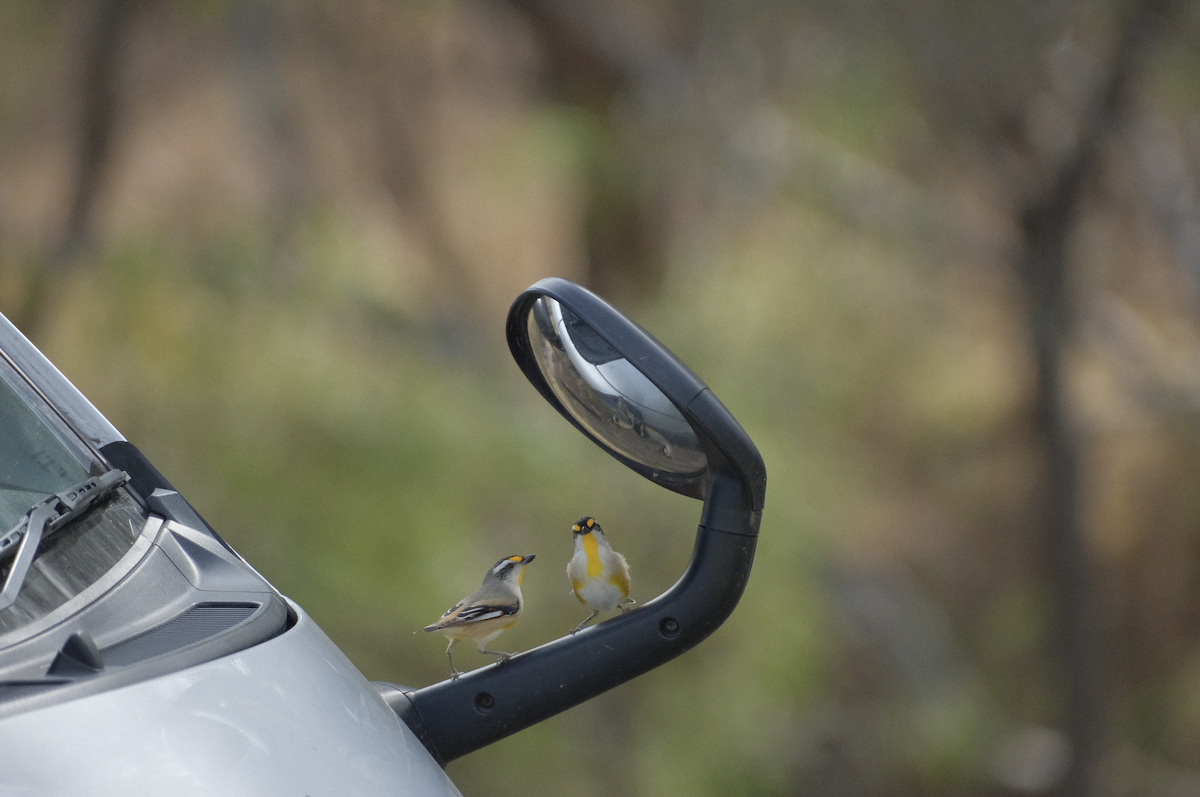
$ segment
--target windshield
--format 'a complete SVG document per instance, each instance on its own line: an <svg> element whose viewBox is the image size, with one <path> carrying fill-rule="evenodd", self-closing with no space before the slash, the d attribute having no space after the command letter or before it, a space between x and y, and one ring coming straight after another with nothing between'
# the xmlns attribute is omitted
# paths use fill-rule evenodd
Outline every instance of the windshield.
<svg viewBox="0 0 1200 797"><path fill-rule="evenodd" d="M113 490L117 485L106 485L95 501L68 517L58 517L66 512L44 513L45 519L54 517L54 528L37 526L42 533L24 557L17 553L23 537L30 532L27 515L40 504L61 504L51 496L68 494L87 484L95 484L109 468L71 432L63 421L4 359L0 360L0 585L13 585L0 606L0 638L50 613L72 599L111 569L129 549L146 521L141 508L124 490Z"/></svg>
<svg viewBox="0 0 1200 797"><path fill-rule="evenodd" d="M9 384L0 379L0 529L7 530L33 505L47 496L69 488L89 477L87 470L58 438L38 417Z"/></svg>

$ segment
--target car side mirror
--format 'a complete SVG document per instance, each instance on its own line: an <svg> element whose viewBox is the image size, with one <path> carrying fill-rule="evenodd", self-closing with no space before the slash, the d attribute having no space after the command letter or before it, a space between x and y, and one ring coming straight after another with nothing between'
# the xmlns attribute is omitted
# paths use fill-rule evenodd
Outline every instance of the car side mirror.
<svg viewBox="0 0 1200 797"><path fill-rule="evenodd" d="M509 346L520 368L542 396L579 430L615 458L655 483L703 502L693 555L682 577L662 595L607 622L516 655L502 665L491 665L415 691L378 685L381 693L441 764L446 763L587 700L656 667L692 648L720 626L738 603L750 574L765 494L766 476L762 458L747 434L706 385L662 344L599 297L566 279L552 278L537 282L516 299L506 320Z"/></svg>

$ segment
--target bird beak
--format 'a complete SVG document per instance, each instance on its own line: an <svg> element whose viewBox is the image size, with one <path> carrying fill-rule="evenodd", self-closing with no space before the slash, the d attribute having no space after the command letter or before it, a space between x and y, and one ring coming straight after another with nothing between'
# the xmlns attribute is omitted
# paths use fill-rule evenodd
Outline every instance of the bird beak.
<svg viewBox="0 0 1200 797"><path fill-rule="evenodd" d="M535 557L535 555L532 554L522 557L521 563L522 567L518 575L518 586L520 586L523 580L524 570L524 566L530 563Z"/></svg>

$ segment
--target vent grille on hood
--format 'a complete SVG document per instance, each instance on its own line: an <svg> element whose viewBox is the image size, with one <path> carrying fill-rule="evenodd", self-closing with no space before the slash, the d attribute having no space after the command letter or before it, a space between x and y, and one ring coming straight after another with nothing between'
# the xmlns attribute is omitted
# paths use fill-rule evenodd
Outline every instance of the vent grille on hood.
<svg viewBox="0 0 1200 797"><path fill-rule="evenodd" d="M102 650L101 657L106 667L126 666L175 651L226 631L251 617L260 606L253 603L211 603L194 605L185 612L161 625Z"/></svg>

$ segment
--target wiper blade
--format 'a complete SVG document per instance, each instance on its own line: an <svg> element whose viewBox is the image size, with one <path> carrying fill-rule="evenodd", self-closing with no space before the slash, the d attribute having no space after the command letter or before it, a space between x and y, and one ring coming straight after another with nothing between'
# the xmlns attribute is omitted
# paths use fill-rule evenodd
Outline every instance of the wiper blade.
<svg viewBox="0 0 1200 797"><path fill-rule="evenodd" d="M87 511L94 503L110 494L129 479L124 471L114 469L47 498L34 505L0 541L0 558L20 539L20 546L0 592L0 610L6 609L15 602L43 537L66 525Z"/></svg>

